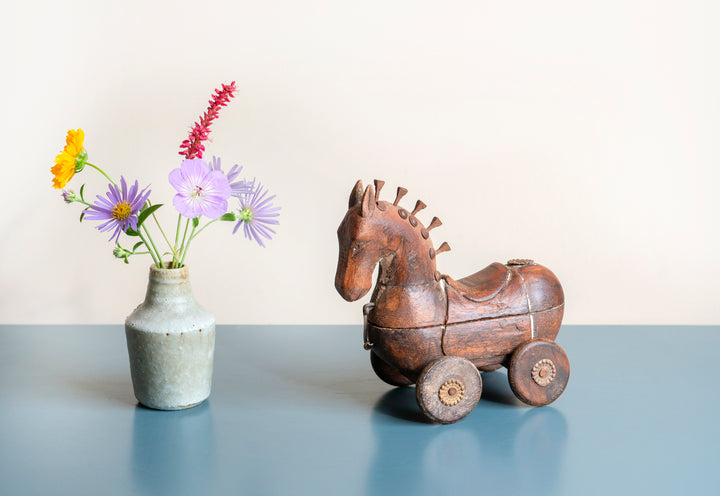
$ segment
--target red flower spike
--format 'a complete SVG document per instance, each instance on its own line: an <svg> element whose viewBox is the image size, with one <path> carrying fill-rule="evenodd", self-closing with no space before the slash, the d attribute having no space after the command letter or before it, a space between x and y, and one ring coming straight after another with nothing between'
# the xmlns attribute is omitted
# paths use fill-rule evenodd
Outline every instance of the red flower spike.
<svg viewBox="0 0 720 496"><path fill-rule="evenodd" d="M230 85L221 84L221 89L215 89L214 93L209 101L209 107L202 116L199 122L195 122L189 134L189 139L184 140L181 145L179 154L184 155L187 159L198 158L202 158L202 153L205 149L201 142L207 140L210 132L210 128L212 121L218 117L220 107L226 106L233 97L236 90L236 84L234 80Z"/></svg>

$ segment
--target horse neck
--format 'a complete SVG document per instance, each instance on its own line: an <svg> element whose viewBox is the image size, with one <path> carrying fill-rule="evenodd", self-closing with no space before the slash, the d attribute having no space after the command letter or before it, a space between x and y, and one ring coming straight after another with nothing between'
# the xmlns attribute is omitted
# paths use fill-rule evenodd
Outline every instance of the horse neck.
<svg viewBox="0 0 720 496"><path fill-rule="evenodd" d="M380 261L378 283L382 285L389 286L409 287L426 285L435 281L435 277L436 267L434 259L430 259L429 254L430 247L426 249L420 246L414 246L408 243L403 243L399 249L394 253L386 257Z"/></svg>
<svg viewBox="0 0 720 496"><path fill-rule="evenodd" d="M388 328L411 328L444 324L446 306L444 290L435 277L436 267L431 241L419 235L424 226L419 224L414 228L405 220L398 218L391 230L397 237L391 242L395 251L381 259L377 283L371 300L376 304L368 319L377 326Z"/></svg>
<svg viewBox="0 0 720 496"><path fill-rule="evenodd" d="M392 244L397 246L394 252L380 260L380 266L378 283L387 286L416 286L429 284L435 281L436 265L432 243L429 238L425 239L419 234L424 227L418 222L415 228L407 221L391 214L390 217L394 224L392 230L396 236Z"/></svg>

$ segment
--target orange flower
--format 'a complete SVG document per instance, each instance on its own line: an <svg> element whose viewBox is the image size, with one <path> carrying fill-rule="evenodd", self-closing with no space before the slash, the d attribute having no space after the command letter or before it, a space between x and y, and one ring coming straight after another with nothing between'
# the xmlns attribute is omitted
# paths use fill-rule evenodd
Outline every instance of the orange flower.
<svg viewBox="0 0 720 496"><path fill-rule="evenodd" d="M51 169L53 176L53 187L57 189L62 189L72 178L76 172L80 172L84 167L87 161L87 154L83 147L84 139L84 133L81 128L76 130L68 130L66 140L66 145L61 153L56 156L55 160L55 164Z"/></svg>

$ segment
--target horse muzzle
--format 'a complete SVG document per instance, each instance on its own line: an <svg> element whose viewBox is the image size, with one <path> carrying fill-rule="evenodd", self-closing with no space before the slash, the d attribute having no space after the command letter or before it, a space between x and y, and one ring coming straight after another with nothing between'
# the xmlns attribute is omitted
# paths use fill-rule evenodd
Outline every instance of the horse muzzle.
<svg viewBox="0 0 720 496"><path fill-rule="evenodd" d="M335 287L338 293L348 302L354 302L361 298L368 293L371 288L371 280L366 284L353 274L345 270L341 270L339 268L335 278Z"/></svg>

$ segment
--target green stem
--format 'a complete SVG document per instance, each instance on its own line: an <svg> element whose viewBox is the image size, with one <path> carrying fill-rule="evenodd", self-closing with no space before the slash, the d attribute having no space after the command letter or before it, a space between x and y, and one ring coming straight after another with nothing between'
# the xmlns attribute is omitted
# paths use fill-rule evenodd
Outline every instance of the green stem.
<svg viewBox="0 0 720 496"><path fill-rule="evenodd" d="M157 264L158 268L164 268L162 262L162 257L156 247L146 227L143 224L141 227L150 242L150 244L145 243L149 251L151 244L153 250L155 251L153 258L157 258L158 262Z"/></svg>
<svg viewBox="0 0 720 496"><path fill-rule="evenodd" d="M175 249L174 249L156 217L154 212L151 214L156 224L172 253L173 255L173 260L175 257ZM149 199L147 202L148 206L152 206L152 204Z"/></svg>
<svg viewBox="0 0 720 496"><path fill-rule="evenodd" d="M94 168L102 174L114 185L116 184L104 171L97 166L88 162L87 162L84 164Z"/></svg>
<svg viewBox="0 0 720 496"><path fill-rule="evenodd" d="M150 246L145 238L142 234L142 232L138 231L139 236L145 245L148 249L151 256L152 257L155 264L157 268L162 268L162 266L161 261L157 259L155 254L150 250Z"/></svg>
<svg viewBox="0 0 720 496"><path fill-rule="evenodd" d="M174 248L174 252L177 253L178 247L180 229L181 221L182 217L181 214L178 214L178 219L177 223L175 241ZM173 263L177 262L174 258Z"/></svg>
<svg viewBox="0 0 720 496"><path fill-rule="evenodd" d="M220 219L214 219L205 224L204 226L191 236L189 241L191 241L196 237L206 228L213 223L219 220Z"/></svg>
<svg viewBox="0 0 720 496"><path fill-rule="evenodd" d="M191 220L187 219L186 222L185 228L182 241L178 249L178 253L183 254L183 253L185 249L185 242L189 225L190 221ZM181 261L178 261L179 267L181 267Z"/></svg>
<svg viewBox="0 0 720 496"><path fill-rule="evenodd" d="M182 257L180 261L180 264L181 268L184 264L184 261L187 254L189 250L189 247L194 236L193 236L195 232L195 226L194 224L189 238L187 242L187 246L186 244L184 250Z"/></svg>

